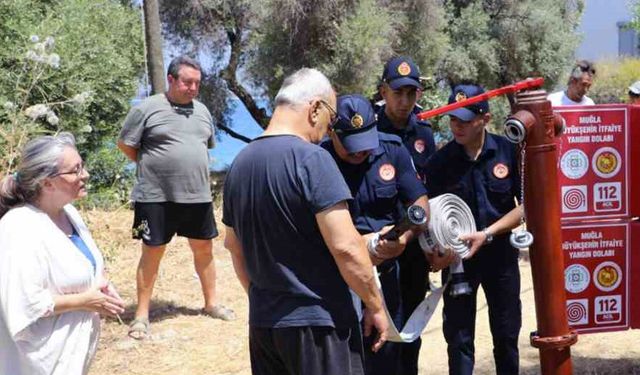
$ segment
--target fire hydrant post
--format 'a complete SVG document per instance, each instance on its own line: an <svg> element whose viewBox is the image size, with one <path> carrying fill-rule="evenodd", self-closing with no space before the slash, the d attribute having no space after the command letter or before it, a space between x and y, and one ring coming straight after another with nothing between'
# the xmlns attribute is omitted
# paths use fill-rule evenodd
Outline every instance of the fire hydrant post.
<svg viewBox="0 0 640 375"><path fill-rule="evenodd" d="M566 311L566 303L561 231L560 198L557 173L558 153L555 138L562 130L562 120L553 113L550 102L546 100L547 93L543 90L536 90L517 93L512 115L505 121L505 135L512 141L520 144L525 147L524 179L525 183L524 198L524 205L527 228L533 235L534 240L529 250L533 282L538 330L531 334L530 344L539 349L542 375L567 375L572 373L570 346L577 341L577 334L569 328Z"/></svg>

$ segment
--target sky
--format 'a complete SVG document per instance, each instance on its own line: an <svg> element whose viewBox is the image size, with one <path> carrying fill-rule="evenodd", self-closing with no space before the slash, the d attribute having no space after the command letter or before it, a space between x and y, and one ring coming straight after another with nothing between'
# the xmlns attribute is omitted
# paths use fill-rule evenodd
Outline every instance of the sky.
<svg viewBox="0 0 640 375"><path fill-rule="evenodd" d="M236 155L247 144L242 141L238 140L219 130L218 133L219 137L215 148L210 151L213 163L211 169L217 171L223 170L230 165ZM261 134L263 130L253 119L242 103L237 99L233 99L239 102L235 106L235 111L231 117L231 128L235 131L250 138L254 138Z"/></svg>
<svg viewBox="0 0 640 375"><path fill-rule="evenodd" d="M578 30L582 35L582 41L576 52L576 58L592 60L599 60L609 58L616 58L618 55L618 22L627 22L631 20L632 16L630 0L587 0L583 15L582 21Z"/></svg>

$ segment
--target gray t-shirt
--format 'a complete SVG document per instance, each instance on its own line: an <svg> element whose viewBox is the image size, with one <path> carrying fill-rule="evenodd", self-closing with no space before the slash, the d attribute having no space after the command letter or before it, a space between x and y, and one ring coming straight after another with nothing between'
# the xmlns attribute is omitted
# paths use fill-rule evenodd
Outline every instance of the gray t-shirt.
<svg viewBox="0 0 640 375"><path fill-rule="evenodd" d="M173 105L164 94L158 94L148 98L137 106L131 109L126 118L119 137L123 143L138 150L137 157L136 183L133 189L131 200L138 202L204 203L212 201L209 180L209 159L208 148L213 147L214 141L213 121L208 109L201 103L195 100L189 108Z"/></svg>

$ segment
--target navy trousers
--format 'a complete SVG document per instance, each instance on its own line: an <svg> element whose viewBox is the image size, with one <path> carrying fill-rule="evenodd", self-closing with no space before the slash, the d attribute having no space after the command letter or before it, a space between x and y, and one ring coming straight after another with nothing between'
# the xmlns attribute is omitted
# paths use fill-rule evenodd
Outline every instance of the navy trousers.
<svg viewBox="0 0 640 375"><path fill-rule="evenodd" d="M405 344L391 342L387 341L377 353L372 352L371 347L378 332L373 332L370 337L363 337L365 358L365 375L401 375L401 352L402 348ZM400 292L400 271L396 260L386 262L377 267L386 305L396 327L401 327L403 321L402 304Z"/></svg>
<svg viewBox="0 0 640 375"><path fill-rule="evenodd" d="M466 277L473 291L471 295L465 296L451 297L446 289L444 294L443 325L444 335L448 345L449 367L449 375L472 375L474 366L474 347L477 289L481 285L486 296L489 316L490 328L493 340L493 351L497 375L519 374L519 364L518 338L521 325L520 276L518 264L518 252L510 246L505 235L489 246L485 246L472 258L464 263ZM443 277L447 277L447 272L443 272Z"/></svg>
<svg viewBox="0 0 640 375"><path fill-rule="evenodd" d="M400 285L403 314L402 324L405 324L414 310L424 299L429 287L428 277L429 267L428 261L419 245L418 241L413 241L407 245L404 252L397 258L400 266ZM400 373L403 375L418 375L418 363L419 353L421 346L421 338L418 338L412 343L401 344L401 369Z"/></svg>
<svg viewBox="0 0 640 375"><path fill-rule="evenodd" d="M249 327L249 346L252 371L252 375L363 375L363 359L361 335L359 328L356 324L353 329L339 329L328 327L307 326L303 327L269 328Z"/></svg>

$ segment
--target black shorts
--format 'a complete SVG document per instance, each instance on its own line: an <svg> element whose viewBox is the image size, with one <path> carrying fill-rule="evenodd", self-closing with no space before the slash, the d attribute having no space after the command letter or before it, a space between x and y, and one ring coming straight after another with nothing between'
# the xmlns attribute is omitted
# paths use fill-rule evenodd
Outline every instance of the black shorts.
<svg viewBox="0 0 640 375"><path fill-rule="evenodd" d="M214 219L212 203L185 203L163 202L152 203L134 202L134 219L132 233L133 239L142 239L147 246L159 246L168 243L175 234L192 239L211 239L217 237L218 233Z"/></svg>
<svg viewBox="0 0 640 375"><path fill-rule="evenodd" d="M363 349L360 330L356 327L355 329L335 329L331 327L298 327L276 328L262 328L249 326L249 344L252 375L363 375Z"/></svg>

